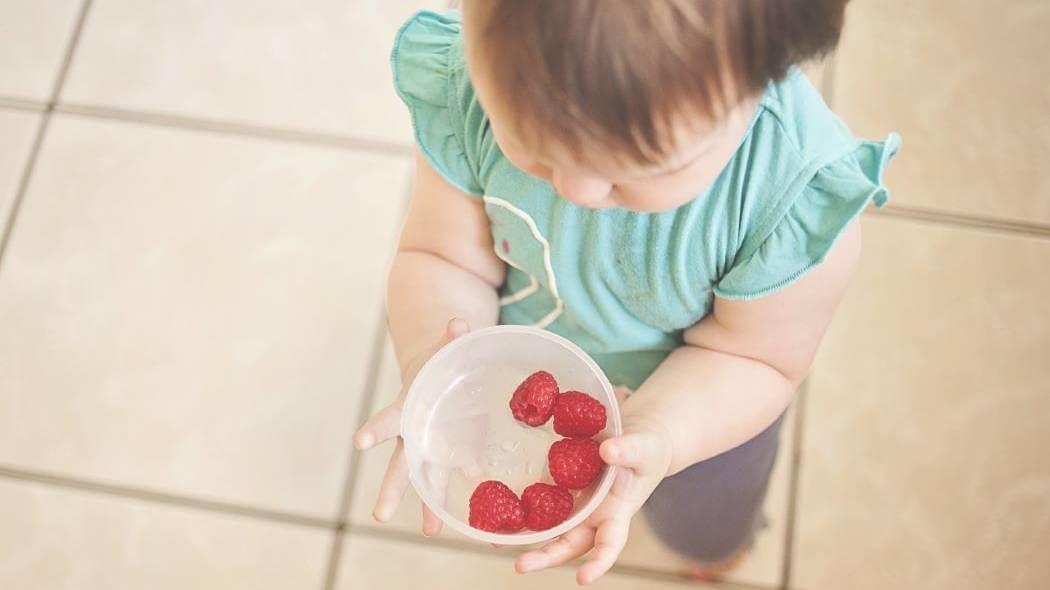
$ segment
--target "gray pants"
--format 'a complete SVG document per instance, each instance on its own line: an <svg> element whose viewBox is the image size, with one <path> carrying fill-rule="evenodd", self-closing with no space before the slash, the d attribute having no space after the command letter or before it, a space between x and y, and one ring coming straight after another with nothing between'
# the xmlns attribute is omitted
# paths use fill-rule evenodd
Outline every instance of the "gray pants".
<svg viewBox="0 0 1050 590"><path fill-rule="evenodd" d="M646 504L644 512L656 535L673 550L690 560L706 563L715 563L730 557L738 550L751 544L758 529L765 525L762 508L777 452L782 415L765 430L750 440L726 452L691 466L661 482Z"/></svg>

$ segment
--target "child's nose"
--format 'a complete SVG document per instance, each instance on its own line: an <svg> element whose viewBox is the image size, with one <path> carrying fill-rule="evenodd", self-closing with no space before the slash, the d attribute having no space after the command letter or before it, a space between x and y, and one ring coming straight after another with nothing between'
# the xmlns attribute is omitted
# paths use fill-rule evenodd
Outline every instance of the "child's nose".
<svg viewBox="0 0 1050 590"><path fill-rule="evenodd" d="M576 174L567 174L555 169L552 173L552 184L558 193L564 198L580 206L588 206L595 205L607 199L612 189L611 183L601 178Z"/></svg>

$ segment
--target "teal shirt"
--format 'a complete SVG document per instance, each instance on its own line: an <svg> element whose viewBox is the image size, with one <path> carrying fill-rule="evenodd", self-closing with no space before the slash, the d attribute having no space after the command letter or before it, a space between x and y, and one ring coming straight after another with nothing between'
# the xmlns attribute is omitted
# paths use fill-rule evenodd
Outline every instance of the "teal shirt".
<svg viewBox="0 0 1050 590"><path fill-rule="evenodd" d="M549 184L518 169L502 154L476 98L465 65L458 13L421 12L412 17L398 34L392 56L395 86L412 114L418 147L440 175L463 192L484 199L496 254L508 264L508 275L501 289L501 324L535 325L567 337L592 355L614 383L637 388L682 341L682 332L709 314L715 297L746 300L771 294L795 281L823 259L845 227L872 201L881 207L889 196L881 181L883 167L898 148L899 138L892 134L883 142L858 141L830 110L803 74L796 70L767 88L744 139L723 171L709 187L698 187L696 198L673 210L660 213L637 213L619 209L590 210L561 199Z"/></svg>

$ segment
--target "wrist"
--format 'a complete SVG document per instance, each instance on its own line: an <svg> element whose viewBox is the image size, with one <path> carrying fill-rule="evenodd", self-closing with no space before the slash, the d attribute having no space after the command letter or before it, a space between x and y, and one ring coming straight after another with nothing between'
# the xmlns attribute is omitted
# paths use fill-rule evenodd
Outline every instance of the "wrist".
<svg viewBox="0 0 1050 590"><path fill-rule="evenodd" d="M652 463L649 467L662 479L672 474L671 469L675 462L676 453L673 442L672 430L667 423L658 416L626 409L623 414L624 430L625 435L641 434L653 441L652 448L658 450L651 459Z"/></svg>
<svg viewBox="0 0 1050 590"><path fill-rule="evenodd" d="M402 383L407 385L419 370L429 357L424 350L412 354L403 361L399 363L399 370Z"/></svg>

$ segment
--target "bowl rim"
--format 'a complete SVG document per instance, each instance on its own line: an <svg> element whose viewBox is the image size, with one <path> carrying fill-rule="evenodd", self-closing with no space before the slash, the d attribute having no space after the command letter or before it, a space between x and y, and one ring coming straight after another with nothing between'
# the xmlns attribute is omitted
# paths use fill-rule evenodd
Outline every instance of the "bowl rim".
<svg viewBox="0 0 1050 590"><path fill-rule="evenodd" d="M421 480L421 476L413 466L420 461L414 460L418 444L408 444L409 440L417 441L421 437L409 434L407 427L408 418L406 412L402 412L400 430L403 440L409 479L417 494L426 506L445 523L458 532L480 541L504 545L522 545L538 543L553 539L579 525L595 511L610 491L618 471L618 467L607 465L589 500L571 517L559 525L548 530L503 534L479 530L453 516L431 497ZM541 338L554 343L575 356L597 377L612 410L609 414L612 437L622 436L622 420L619 405L613 388L606 375L592 358L576 344L561 336L540 328L518 325L497 325L469 332L444 346L424 364L407 391L403 407L410 407L410 402L419 395L420 384L426 381L425 377L443 360L455 354L457 350L472 342L489 337L509 334L524 335Z"/></svg>

